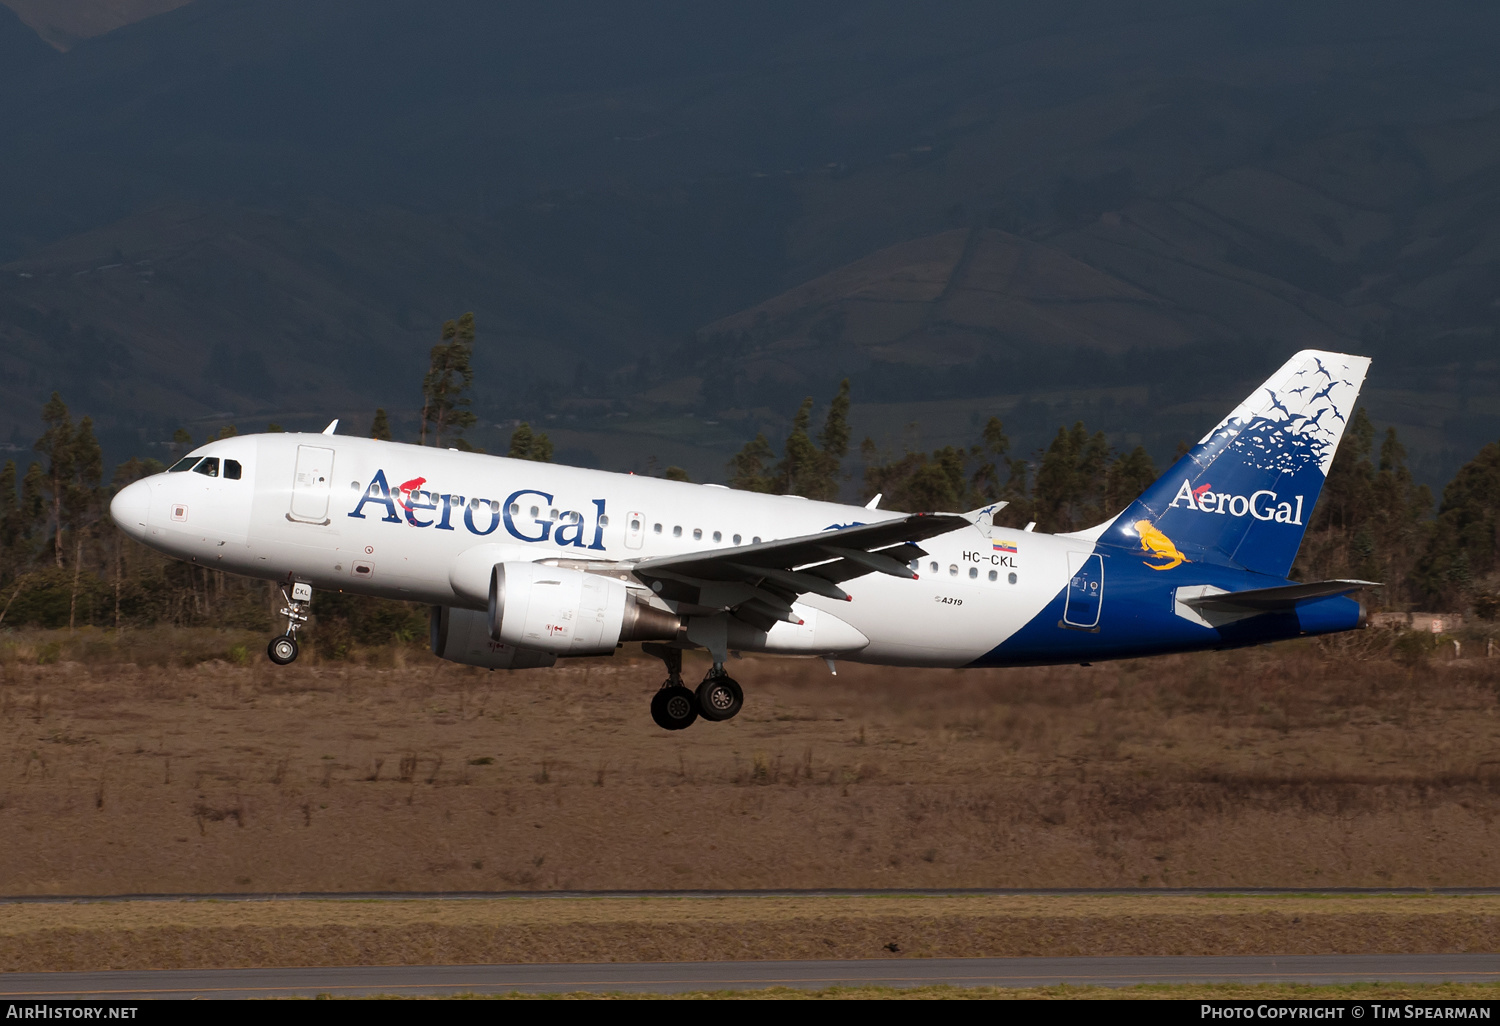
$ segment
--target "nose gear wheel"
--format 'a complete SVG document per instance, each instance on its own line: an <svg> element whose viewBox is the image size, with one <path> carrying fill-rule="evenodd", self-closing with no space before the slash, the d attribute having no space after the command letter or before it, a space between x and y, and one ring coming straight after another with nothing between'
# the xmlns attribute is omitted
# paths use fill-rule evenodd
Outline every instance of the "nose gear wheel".
<svg viewBox="0 0 1500 1026"><path fill-rule="evenodd" d="M283 589L281 594L286 605L279 611L288 618L286 629L282 635L272 639L268 646L267 653L272 662L281 665L286 665L296 660L300 651L296 638L297 631L306 624L309 618L308 610L311 598L311 589L306 583L294 583L291 596Z"/></svg>
<svg viewBox="0 0 1500 1026"><path fill-rule="evenodd" d="M267 653L271 661L279 665L287 665L294 661L299 653L299 647L294 637L286 634L273 639L268 646Z"/></svg>

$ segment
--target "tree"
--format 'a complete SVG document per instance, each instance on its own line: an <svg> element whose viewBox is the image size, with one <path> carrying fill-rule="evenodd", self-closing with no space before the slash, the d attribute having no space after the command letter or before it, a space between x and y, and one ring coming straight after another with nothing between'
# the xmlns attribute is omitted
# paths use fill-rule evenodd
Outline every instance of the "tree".
<svg viewBox="0 0 1500 1026"><path fill-rule="evenodd" d="M1490 443L1471 461L1463 466L1444 490L1442 503L1417 572L1419 588L1429 597L1455 606L1485 597L1487 608L1499 582L1490 578L1500 567L1500 443Z"/></svg>
<svg viewBox="0 0 1500 1026"><path fill-rule="evenodd" d="M783 455L774 472L776 490L778 494L795 494L810 498L817 497L812 495L804 495L808 485L816 486L820 470L818 457L819 451L808 434L813 399L807 396L794 416L791 430L783 446Z"/></svg>
<svg viewBox="0 0 1500 1026"><path fill-rule="evenodd" d="M1380 446L1378 463L1372 457L1376 431L1363 406L1353 413L1308 524L1291 576L1303 580L1340 578L1370 580L1386 584L1377 599L1386 607L1403 605L1425 590L1415 577L1416 564L1428 547L1430 490L1414 483L1406 464L1406 455L1394 428L1388 429Z"/></svg>
<svg viewBox="0 0 1500 1026"><path fill-rule="evenodd" d="M0 470L0 553L7 555L13 552L24 532L24 526L21 515L21 505L17 491L17 470L14 460L9 460Z"/></svg>
<svg viewBox="0 0 1500 1026"><path fill-rule="evenodd" d="M771 471L766 469L775 454L764 434L759 432L728 464L731 475L730 486L737 489L778 494L794 494L813 499L834 500L839 496L841 463L848 450L850 395L849 382L846 378L832 401L816 443L809 434L814 401L811 396L804 399L794 417L791 429L783 446L782 458Z"/></svg>
<svg viewBox="0 0 1500 1026"><path fill-rule="evenodd" d="M1043 456L1036 472L1034 495L1035 518L1044 531L1065 532L1103 520L1103 491L1109 466L1109 447L1103 432L1088 433L1082 421L1077 421L1072 429L1061 428Z"/></svg>
<svg viewBox="0 0 1500 1026"><path fill-rule="evenodd" d="M666 468L663 473L663 478L667 480L686 482L690 482L691 478L686 470L678 466L673 465Z"/></svg>
<svg viewBox="0 0 1500 1026"><path fill-rule="evenodd" d="M392 435L387 415L384 408L378 408L375 413L371 431L371 437L376 440L391 441Z"/></svg>
<svg viewBox="0 0 1500 1026"><path fill-rule="evenodd" d="M103 469L102 451L93 433L91 417L84 416L73 433L72 446L72 479L68 482L64 506L75 547L72 584L69 607L69 631L75 628L78 593L84 558L84 545L90 531L102 516L105 495L100 485Z"/></svg>
<svg viewBox="0 0 1500 1026"><path fill-rule="evenodd" d="M965 511L1004 499L1014 504L1025 495L1016 496L1016 483L1025 479L1024 463L1004 459L1010 447L1001 419L991 416L982 429L980 442L967 448L946 445L930 454L909 449L899 458L883 457L874 441L867 437L860 446L865 465L863 497L869 499L880 493L889 507L919 511ZM1006 464L1009 472L1002 483L999 464Z"/></svg>
<svg viewBox="0 0 1500 1026"><path fill-rule="evenodd" d="M67 485L73 474L73 429L69 410L55 390L42 410L42 419L47 428L34 445L35 450L48 458L47 476L50 488L52 522L54 527L54 557L57 568L63 566L64 503Z"/></svg>
<svg viewBox="0 0 1500 1026"><path fill-rule="evenodd" d="M1106 474L1103 511L1106 516L1122 511L1156 481L1159 475L1144 447L1137 445L1131 452L1117 456L1110 464Z"/></svg>
<svg viewBox="0 0 1500 1026"><path fill-rule="evenodd" d="M33 462L29 464L27 472L22 481L21 498L22 522L25 526L25 534L29 534L44 523L46 516L46 507L47 478L39 463Z"/></svg>
<svg viewBox="0 0 1500 1026"><path fill-rule="evenodd" d="M468 409L471 399L465 394L472 385L474 376L471 364L473 344L475 336L474 317L470 311L457 319L444 322L441 333L441 341L431 349L429 369L423 380L423 402L420 444L426 445L430 427L434 446L443 447L445 433L449 432L458 435L477 422L477 416Z"/></svg>
<svg viewBox="0 0 1500 1026"><path fill-rule="evenodd" d="M731 460L728 465L731 472L730 487L741 490L768 493L774 491L774 482L765 470L775 455L764 433L757 433L756 437L748 443Z"/></svg>
<svg viewBox="0 0 1500 1026"><path fill-rule="evenodd" d="M550 463L553 457L553 445L545 433L534 433L528 422L522 422L513 433L507 454L510 458Z"/></svg>

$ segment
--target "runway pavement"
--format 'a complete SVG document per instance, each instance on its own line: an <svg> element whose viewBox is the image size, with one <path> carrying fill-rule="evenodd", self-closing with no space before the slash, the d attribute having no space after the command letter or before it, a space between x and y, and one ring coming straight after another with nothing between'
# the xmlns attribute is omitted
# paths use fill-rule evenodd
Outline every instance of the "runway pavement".
<svg viewBox="0 0 1500 1026"><path fill-rule="evenodd" d="M1380 981L1430 983L1500 981L1500 954L1427 954L1217 957L904 959L434 966L402 966L27 973L0 974L0 999L93 999L227 998L392 995L406 996L507 993L724 991L785 987L813 989L860 985L903 986L927 985L1027 987L1062 984L1116 987L1147 983L1217 982L1331 984Z"/></svg>

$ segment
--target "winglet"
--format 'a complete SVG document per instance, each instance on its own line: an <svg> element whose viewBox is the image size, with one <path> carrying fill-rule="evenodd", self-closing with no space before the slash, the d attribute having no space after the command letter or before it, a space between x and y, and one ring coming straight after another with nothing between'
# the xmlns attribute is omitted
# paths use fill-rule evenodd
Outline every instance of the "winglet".
<svg viewBox="0 0 1500 1026"><path fill-rule="evenodd" d="M986 538L991 537L993 529L993 516L1009 504L1005 501L1000 501L960 515L976 527Z"/></svg>
<svg viewBox="0 0 1500 1026"><path fill-rule="evenodd" d="M339 422L339 419L334 419L321 433L325 435L333 435Z"/></svg>
<svg viewBox="0 0 1500 1026"><path fill-rule="evenodd" d="M883 493L877 493L870 501L866 503L864 508L869 509L877 509L879 503L883 497Z"/></svg>

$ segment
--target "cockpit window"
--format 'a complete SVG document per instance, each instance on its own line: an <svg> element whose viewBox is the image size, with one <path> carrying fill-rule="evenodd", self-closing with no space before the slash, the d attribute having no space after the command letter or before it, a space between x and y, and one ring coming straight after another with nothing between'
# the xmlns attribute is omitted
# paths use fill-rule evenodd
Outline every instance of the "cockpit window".
<svg viewBox="0 0 1500 1026"><path fill-rule="evenodd" d="M237 460L227 459L224 462L223 475L226 479L237 480L241 479L242 473L242 469L241 465Z"/></svg>
<svg viewBox="0 0 1500 1026"><path fill-rule="evenodd" d="M167 473L174 473L187 471L191 469L194 464L198 462L201 458L196 456L187 456L177 462L168 469Z"/></svg>
<svg viewBox="0 0 1500 1026"><path fill-rule="evenodd" d="M193 472L205 475L211 477L219 477L219 458L215 457L205 457L197 466L193 468Z"/></svg>

